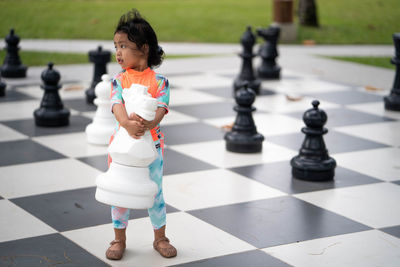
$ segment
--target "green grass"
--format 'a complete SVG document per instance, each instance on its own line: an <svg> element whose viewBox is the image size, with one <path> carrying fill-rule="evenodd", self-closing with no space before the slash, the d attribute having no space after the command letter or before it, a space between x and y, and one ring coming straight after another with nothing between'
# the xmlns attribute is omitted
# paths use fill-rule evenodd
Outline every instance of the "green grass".
<svg viewBox="0 0 400 267"><path fill-rule="evenodd" d="M247 24L255 27L267 27L272 21L272 6L273 0L248 0L244 1L232 0L120 0L113 1L99 0L0 0L0 37L6 36L12 26L22 38L96 39L112 40L113 30L121 14L134 7L138 9L148 19L155 29L160 40L166 42L204 42L237 43ZM391 34L400 31L400 0L317 0L321 27L317 29L300 27L298 42L309 39L315 40L317 44L392 44Z"/></svg>
<svg viewBox="0 0 400 267"><path fill-rule="evenodd" d="M56 65L73 64L87 63L89 62L87 54L71 53L59 53L47 52L25 51L20 51L19 55L24 65L31 66L36 66L47 65L48 62L52 62ZM4 50L0 52L0 61L2 65L5 55L5 51Z"/></svg>
<svg viewBox="0 0 400 267"><path fill-rule="evenodd" d="M331 56L327 57L333 59L347 61L362 64L391 69L395 69L395 65L391 64L390 62L391 58L389 57L353 57L335 56Z"/></svg>
<svg viewBox="0 0 400 267"><path fill-rule="evenodd" d="M31 66L45 66L48 62L52 62L56 65L79 64L90 63L88 58L88 54L74 53L36 52L38 51L25 51L23 50L19 52L20 58L24 65ZM185 55L166 55L165 59L193 58L200 57L210 57L215 55L209 54L202 55L194 54L189 54ZM0 64L4 63L5 53L3 49L0 53ZM114 56L112 56L112 61L115 62Z"/></svg>

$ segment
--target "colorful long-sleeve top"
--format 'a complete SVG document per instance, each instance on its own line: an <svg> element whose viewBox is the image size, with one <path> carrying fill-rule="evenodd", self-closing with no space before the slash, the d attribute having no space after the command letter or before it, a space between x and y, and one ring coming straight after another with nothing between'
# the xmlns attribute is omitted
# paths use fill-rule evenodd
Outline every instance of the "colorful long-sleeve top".
<svg viewBox="0 0 400 267"><path fill-rule="evenodd" d="M152 69L148 68L143 71L144 72L139 72L132 69L128 69L116 75L112 80L111 98L111 102L112 106L115 104L124 104L124 101L122 97L122 92L125 88L129 88L133 84L140 84L148 87L148 93L150 93L152 97L158 99L158 107L161 107L165 109L167 114L169 110L168 106L169 102L170 93L168 80L163 75L155 73ZM160 141L161 146L163 147L164 140L164 136L160 129L159 123L156 127L150 130L152 137L154 141ZM118 121L116 131L119 127Z"/></svg>

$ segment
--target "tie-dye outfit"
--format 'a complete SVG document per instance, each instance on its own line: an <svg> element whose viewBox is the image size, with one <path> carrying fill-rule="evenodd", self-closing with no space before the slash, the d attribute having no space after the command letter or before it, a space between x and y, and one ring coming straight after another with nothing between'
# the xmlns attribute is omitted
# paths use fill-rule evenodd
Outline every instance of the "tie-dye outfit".
<svg viewBox="0 0 400 267"><path fill-rule="evenodd" d="M143 85L149 87L148 91L152 96L158 100L158 107L163 107L168 114L169 94L169 85L168 81L164 76L157 74L149 68L148 68L142 72L140 72L130 69L128 69L120 73L113 78L112 82L111 101L112 105L117 104L124 104L124 101L122 97L122 90L125 88L129 88L133 83ZM162 188L163 164L164 136L160 129L160 125L158 125L150 131L158 153L158 156L154 162L149 166L150 174L150 179L154 181L158 187L158 192L155 198L154 204L152 208L148 209L149 216L154 229L158 229L162 227L166 224L166 211ZM112 221L115 229L123 229L127 227L130 211L129 209L112 206L111 209ZM120 126L118 122L117 124L116 130L111 138L110 143L111 143L113 139ZM110 164L112 159L109 155L108 160L108 164Z"/></svg>

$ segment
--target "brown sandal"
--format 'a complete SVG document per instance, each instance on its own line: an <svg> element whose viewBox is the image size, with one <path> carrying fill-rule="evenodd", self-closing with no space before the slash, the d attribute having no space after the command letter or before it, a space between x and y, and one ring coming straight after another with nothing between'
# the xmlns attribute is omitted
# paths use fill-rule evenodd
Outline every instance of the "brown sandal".
<svg viewBox="0 0 400 267"><path fill-rule="evenodd" d="M107 249L106 254L106 258L112 260L120 260L122 257L124 253L126 246L125 241L123 240L114 240L110 242L110 244L111 246ZM113 250L111 248L112 244L113 245L117 243L119 243L123 244L123 249Z"/></svg>
<svg viewBox="0 0 400 267"><path fill-rule="evenodd" d="M171 247L163 248L159 247L158 244L159 242L163 241L170 242L168 238L166 237L161 237L153 242L153 248L160 253L160 255L166 258L169 258L174 257L177 255L177 251L176 248L171 245L169 246Z"/></svg>

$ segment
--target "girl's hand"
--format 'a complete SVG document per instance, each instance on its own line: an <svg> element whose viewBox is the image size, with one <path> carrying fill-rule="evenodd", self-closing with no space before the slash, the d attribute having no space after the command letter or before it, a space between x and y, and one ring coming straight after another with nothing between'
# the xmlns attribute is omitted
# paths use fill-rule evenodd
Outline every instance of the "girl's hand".
<svg viewBox="0 0 400 267"><path fill-rule="evenodd" d="M143 120L140 116L135 113L131 113L129 116L129 119L132 120L140 122L143 122Z"/></svg>
<svg viewBox="0 0 400 267"><path fill-rule="evenodd" d="M139 121L129 119L122 124L121 124L127 131L129 135L136 139L138 139L142 136L143 136L145 131L145 127L143 123Z"/></svg>
<svg viewBox="0 0 400 267"><path fill-rule="evenodd" d="M155 127L154 122L155 121L149 121L142 119L142 122L144 126L145 130L150 130L154 128Z"/></svg>

